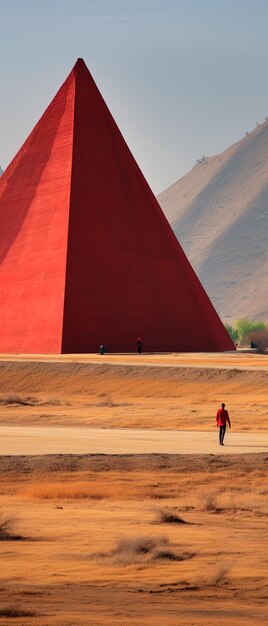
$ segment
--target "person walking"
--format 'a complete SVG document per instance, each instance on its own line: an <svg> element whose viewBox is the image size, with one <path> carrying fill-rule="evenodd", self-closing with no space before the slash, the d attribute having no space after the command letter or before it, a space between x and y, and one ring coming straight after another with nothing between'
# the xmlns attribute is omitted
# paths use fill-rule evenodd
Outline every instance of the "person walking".
<svg viewBox="0 0 268 626"><path fill-rule="evenodd" d="M142 344L143 346L141 338L139 337L137 341L137 350L138 354L141 354L142 350Z"/></svg>
<svg viewBox="0 0 268 626"><path fill-rule="evenodd" d="M224 445L224 439L226 428L226 423L228 423L230 430L231 428L231 424L228 412L225 408L225 404L223 403L222 402L221 407L217 412L216 417L217 426L219 427L219 445Z"/></svg>

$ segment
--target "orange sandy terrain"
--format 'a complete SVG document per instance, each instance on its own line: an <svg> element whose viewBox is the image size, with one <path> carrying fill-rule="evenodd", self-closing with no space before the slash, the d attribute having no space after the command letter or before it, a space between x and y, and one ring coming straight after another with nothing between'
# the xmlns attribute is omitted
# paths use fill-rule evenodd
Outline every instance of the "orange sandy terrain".
<svg viewBox="0 0 268 626"><path fill-rule="evenodd" d="M82 456L48 456L41 457L0 457L1 486L0 493L1 511L0 536L1 570L0 603L0 624L47 625L151 625L158 624L183 626L265 624L267 590L267 458L263 454L231 457L151 455L109 457L104 455Z"/></svg>
<svg viewBox="0 0 268 626"><path fill-rule="evenodd" d="M47 626L134 626L233 626L265 624L267 592L267 454L228 455L226 446L224 455L120 454L17 456L0 456L0 547L1 569L0 596L0 625ZM60 356L0 357L0 423L5 424L66 424L102 427L215 430L215 410L223 399L229 408L235 431L267 431L267 357L245 354L219 355L150 355Z"/></svg>
<svg viewBox="0 0 268 626"><path fill-rule="evenodd" d="M197 430L209 430L215 427L215 412L222 401L226 401L233 423L233 428L238 431L259 431L267 429L268 398L267 394L268 378L268 356L236 353L225 354L171 355L109 355L102 357L95 355L68 355L52 357L39 356L25 357L0 357L0 423L87 425L98 427L119 427Z"/></svg>

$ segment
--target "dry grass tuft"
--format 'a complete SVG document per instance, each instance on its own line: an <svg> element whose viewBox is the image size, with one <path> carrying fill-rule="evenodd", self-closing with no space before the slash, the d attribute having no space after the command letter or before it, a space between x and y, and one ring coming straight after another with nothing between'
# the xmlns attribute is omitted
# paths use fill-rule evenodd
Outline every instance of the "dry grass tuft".
<svg viewBox="0 0 268 626"><path fill-rule="evenodd" d="M160 493L161 486L157 488L157 492L152 491L146 476L143 481L143 475L139 475L139 480L134 481L122 479L116 474L109 474L109 480L107 480L107 475L101 473L80 479L71 479L65 476L60 475L60 480L51 481L45 480L41 482L35 479L27 484L19 488L20 493L27 498L46 500L77 499L89 499L98 500L109 499L116 500L127 499L135 500L160 498L165 496ZM166 494L165 486L161 487Z"/></svg>
<svg viewBox="0 0 268 626"><path fill-rule="evenodd" d="M35 397L31 397L29 396L25 397L21 395L17 394L5 394L0 397L0 405L11 406L30 406L32 407L39 406L43 407L48 406L60 406L63 404L62 401L57 398L48 398L45 400L41 400ZM71 404L68 402L63 402L67 407Z"/></svg>
<svg viewBox="0 0 268 626"><path fill-rule="evenodd" d="M25 406L34 406L37 402L35 398L27 397L23 397L17 394L10 394L6 395L3 395L0 399L0 404L6 405L6 406L10 405Z"/></svg>
<svg viewBox="0 0 268 626"><path fill-rule="evenodd" d="M120 539L111 555L115 557L118 562L125 564L131 564L134 562L142 560L142 562L152 562L156 560L183 561L193 557L195 554L184 552L178 554L173 550L170 549L170 544L169 540L166 536L156 537L141 536L139 537L129 537Z"/></svg>
<svg viewBox="0 0 268 626"><path fill-rule="evenodd" d="M64 406L71 406L71 403L67 401L62 402L64 401L58 399L58 398L51 397L41 401L36 401L39 406L47 407L52 406L54 407L61 406L64 404Z"/></svg>
<svg viewBox="0 0 268 626"><path fill-rule="evenodd" d="M226 511L241 512L249 511L265 515L267 507L267 494L263 493L257 490L252 491L244 489L244 490L233 493L225 492L220 499L220 503L222 510Z"/></svg>
<svg viewBox="0 0 268 626"><path fill-rule="evenodd" d="M203 511L212 512L219 512L220 510L219 505L218 507L217 497L215 493L216 492L202 492L201 497L200 495L201 503L201 507Z"/></svg>
<svg viewBox="0 0 268 626"><path fill-rule="evenodd" d="M112 492L109 486L99 484L95 484L90 481L78 481L72 482L56 481L58 482L44 483L38 483L27 486L23 491L24 495L30 498L46 500L74 499L89 499L100 500L106 498L112 497Z"/></svg>
<svg viewBox="0 0 268 626"><path fill-rule="evenodd" d="M216 586L220 584L220 583L228 578L228 574L230 573L230 565L227 563L221 563L211 577L210 583L212 586Z"/></svg>
<svg viewBox="0 0 268 626"><path fill-rule="evenodd" d="M163 537L157 538L145 536L139 536L141 537L129 538L125 538L118 540L117 545L114 551L114 554L130 553L138 555L151 553L159 544L164 545L169 543L168 537Z"/></svg>
<svg viewBox="0 0 268 626"><path fill-rule="evenodd" d="M111 408L116 406L116 405L113 401L111 394L107 393L101 393L99 397L103 399L97 404L97 406L102 407L109 407Z"/></svg>
<svg viewBox="0 0 268 626"><path fill-rule="evenodd" d="M37 615L35 612L18 608L12 605L8 605L8 606L1 608L0 609L0 617L13 618L32 617L36 617Z"/></svg>
<svg viewBox="0 0 268 626"><path fill-rule="evenodd" d="M158 511L157 516L157 520L155 520L159 523L178 524L186 524L190 523L186 521L177 514L173 512L168 509L162 509Z"/></svg>
<svg viewBox="0 0 268 626"><path fill-rule="evenodd" d="M194 553L190 553L186 552L180 554L176 554L174 551L168 550L161 550L157 552L156 552L154 556L154 559L162 560L179 561L183 561L188 560L194 557Z"/></svg>
<svg viewBox="0 0 268 626"><path fill-rule="evenodd" d="M14 533L13 531L14 519L1 517L0 522L0 541L22 541L24 538L20 535Z"/></svg>
<svg viewBox="0 0 268 626"><path fill-rule="evenodd" d="M208 491L200 494L198 499L201 503L201 510L216 513L224 513L229 511L234 513L245 512L254 512L260 515L265 515L267 507L266 500L266 494L255 488L254 490L246 489L231 489L225 488L217 493Z"/></svg>

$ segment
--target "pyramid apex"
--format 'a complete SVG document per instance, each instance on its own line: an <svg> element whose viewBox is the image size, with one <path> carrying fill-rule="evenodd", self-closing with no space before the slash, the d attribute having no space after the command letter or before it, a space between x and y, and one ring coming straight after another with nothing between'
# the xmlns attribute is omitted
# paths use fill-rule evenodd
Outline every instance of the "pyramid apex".
<svg viewBox="0 0 268 626"><path fill-rule="evenodd" d="M78 57L76 63L75 62L75 67L87 66L86 65L84 59L80 57Z"/></svg>
<svg viewBox="0 0 268 626"><path fill-rule="evenodd" d="M88 72L88 69L85 62L83 58L79 57L78 57L76 62L73 68L73 70L75 73L76 76L77 74L77 73L82 71L86 69Z"/></svg>

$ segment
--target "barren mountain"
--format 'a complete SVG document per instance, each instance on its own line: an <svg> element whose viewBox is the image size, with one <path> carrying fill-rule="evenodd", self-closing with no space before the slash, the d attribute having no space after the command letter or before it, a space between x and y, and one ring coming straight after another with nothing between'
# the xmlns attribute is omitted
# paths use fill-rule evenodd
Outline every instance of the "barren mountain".
<svg viewBox="0 0 268 626"><path fill-rule="evenodd" d="M237 318L245 317L255 320L268 320L268 121L265 122L221 154L200 160L189 173L158 196L160 204L175 233L218 312L224 321L232 321Z"/></svg>

